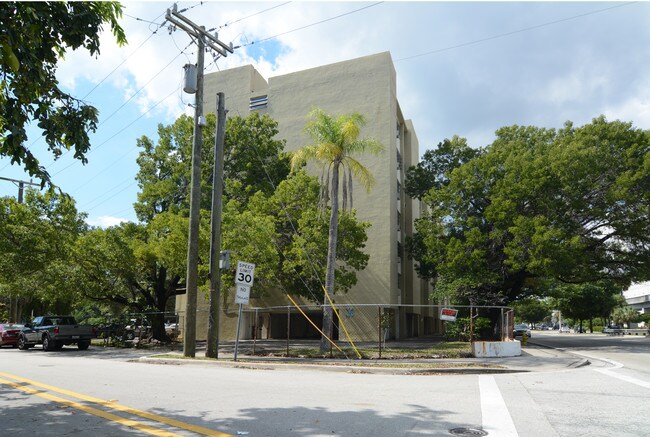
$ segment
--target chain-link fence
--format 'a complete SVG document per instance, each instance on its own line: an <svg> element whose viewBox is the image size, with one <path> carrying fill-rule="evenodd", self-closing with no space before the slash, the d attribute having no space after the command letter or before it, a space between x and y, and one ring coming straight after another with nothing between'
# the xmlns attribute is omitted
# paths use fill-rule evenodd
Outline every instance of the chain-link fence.
<svg viewBox="0 0 650 437"><path fill-rule="evenodd" d="M103 339L106 343L110 342L114 343L135 341L150 341L154 336L154 321L162 321L165 333L169 340L174 341L178 340L181 330L181 325L179 322L179 315L174 312L140 312L126 314L114 317L106 317L105 322L96 327L96 334L97 338Z"/></svg>
<svg viewBox="0 0 650 437"><path fill-rule="evenodd" d="M406 350L428 349L444 341L501 340L513 339L514 314L510 308L499 306L409 305L352 304L337 304L334 319L331 354L354 356L359 349L365 356L380 357ZM220 313L219 336L219 350L227 353L233 350L236 337L238 319L240 324L239 347L240 354L287 356L313 356L320 346L324 305L301 305L295 306L251 307L243 309L240 321L235 307ZM200 310L197 314L197 340L206 340L202 332L207 332L207 312ZM457 313L451 322L441 318L444 309ZM184 314L180 312L179 321L182 336Z"/></svg>
<svg viewBox="0 0 650 437"><path fill-rule="evenodd" d="M445 342L468 342L476 340L487 340L500 341L513 340L514 314L512 308L500 306L411 305L353 304L337 304L335 308L332 339L329 353L354 357L356 349L371 357L382 357L410 350L425 350ZM239 354L287 356L313 356L320 348L324 305L301 305L295 306L250 307L243 309L240 320L235 305L223 310L219 315L219 352L229 353L234 350L238 323L240 323ZM153 338L153 320L163 320L166 334L171 341L182 342L186 314L182 312L153 312L133 313L109 320L108 324L97 327L98 337L109 340L148 342ZM197 326L196 332L199 345L207 338L209 312L200 309L196 314Z"/></svg>

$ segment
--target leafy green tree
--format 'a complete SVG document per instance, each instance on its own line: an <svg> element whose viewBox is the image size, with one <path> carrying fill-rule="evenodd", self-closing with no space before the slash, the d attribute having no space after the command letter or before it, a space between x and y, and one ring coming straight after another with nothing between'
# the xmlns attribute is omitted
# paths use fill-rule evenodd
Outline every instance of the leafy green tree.
<svg viewBox="0 0 650 437"><path fill-rule="evenodd" d="M274 290L281 290L292 295L298 295L315 302L321 302L324 298L322 278L325 272L328 237L328 219L319 209L317 203L320 187L316 178L301 171L279 183L274 193L269 198L260 191L244 203L232 198L226 205L223 214L223 246L231 249L231 265L238 260L256 260L256 294L263 296ZM336 278L338 291L345 292L356 283L356 272L366 267L369 256L362 251L365 246L367 223L357 221L353 214L340 215L340 240L338 245ZM232 283L232 272L226 272L225 282ZM228 305L227 294L223 298L222 305Z"/></svg>
<svg viewBox="0 0 650 437"><path fill-rule="evenodd" d="M369 190L375 180L370 172L353 155L367 153L378 154L384 147L373 138L360 138L361 130L366 121L361 114L355 113L334 118L318 108L311 111L305 130L314 142L294 152L291 159L291 165L294 170L313 160L322 168L322 197L323 205L330 204L330 214L325 285L326 292L332 299L335 293L335 270L337 247L339 216L339 188L340 178L343 182L342 189L343 211L345 211L349 200L350 210L353 206L352 183L353 175ZM331 338L333 330L333 311L326 299L323 311L323 333ZM324 336L321 342L321 350L327 350L330 345Z"/></svg>
<svg viewBox="0 0 650 437"><path fill-rule="evenodd" d="M475 303L505 303L543 292L550 279L566 283L586 283L608 279L624 286L632 280L644 280L650 277L650 222L646 219L650 201L650 132L633 128L631 124L618 121L607 122L603 116L577 129L569 122L560 130L514 126L498 129L496 140L481 154L453 170L446 185L432 188L424 198L431 212L416 223L416 239L421 248L411 253L418 262L434 267L424 272L432 279L447 278L445 282L455 284L456 291Z"/></svg>
<svg viewBox="0 0 650 437"><path fill-rule="evenodd" d="M315 302L321 302L325 299L322 279L325 275L328 240L328 216L318 209L319 184L316 178L308 175L302 170L279 184L274 194L269 200L269 211L280 211L275 214L279 250L282 255L279 277L281 287L291 293L297 294ZM371 225L366 222L359 222L354 211L339 216L337 253L336 254L337 263L335 272L336 290L340 293L344 293L357 283L356 271L364 270L370 257L363 252L367 238L366 230Z"/></svg>
<svg viewBox="0 0 650 437"><path fill-rule="evenodd" d="M30 175L39 178L42 184L51 183L49 174L25 143L27 142L26 125L34 121L42 131L48 148L55 157L59 157L64 149L74 148L74 157L85 163L90 144L88 132L94 132L98 121L96 109L62 91L55 76L57 63L69 49L85 48L92 55L99 55L100 33L104 25L108 23L117 42L121 45L126 43L125 35L117 20L121 16L122 6L116 2L1 2L0 10L0 155L10 157L12 163L21 164Z"/></svg>
<svg viewBox="0 0 650 437"><path fill-rule="evenodd" d="M226 133L224 143L224 178L241 182L240 189L227 192L228 197L236 199L241 202L245 202L253 195L259 191L268 196L273 194L277 184L286 179L290 172L290 155L284 152L285 140L275 139L278 134L277 122L268 115L260 116L258 112L252 112L248 117L237 116L228 118L226 124ZM210 171L208 182L212 183L213 154L211 153L207 165Z"/></svg>
<svg viewBox="0 0 650 437"><path fill-rule="evenodd" d="M631 307L627 306L621 306L613 310L611 314L611 318L614 323L621 326L628 325L633 322L637 322L640 321L640 316L639 312L635 309Z"/></svg>
<svg viewBox="0 0 650 437"><path fill-rule="evenodd" d="M422 200L431 189L440 189L449 184L449 177L453 170L481 154L481 150L469 148L466 139L454 136L451 140L447 139L437 145L436 149L426 151L418 164L407 169L405 179L405 191L410 197ZM446 280L441 277L437 277L435 265L426 261L428 249L424 239L425 232L420 232L406 237L405 247L410 256L419 261L414 267L421 277L435 279L437 283L436 294L440 297L447 297L454 287L451 283L455 280Z"/></svg>
<svg viewBox="0 0 650 437"><path fill-rule="evenodd" d="M530 297L514 303L513 305L515 313L515 317L523 322L535 324L543 321L546 317L550 315L552 311L548 303L538 298Z"/></svg>
<svg viewBox="0 0 650 437"><path fill-rule="evenodd" d="M0 288L0 294L16 299L20 298L25 310L69 312L77 291L68 281L70 272L71 256L76 239L86 230L84 215L77 212L75 202L69 197L59 195L53 192L42 193L28 188L25 193L24 203L20 204L11 197L0 198Z"/></svg>
<svg viewBox="0 0 650 437"><path fill-rule="evenodd" d="M433 188L438 189L449 184L449 177L451 172L456 168L468 162L481 154L481 150L469 147L465 138L461 138L457 136L453 136L451 140L446 139L437 145L436 149L432 150L427 150L418 164L407 169L405 181L405 191L412 198L421 199Z"/></svg>
<svg viewBox="0 0 650 437"><path fill-rule="evenodd" d="M76 278L81 287L84 298L92 301L118 304L134 312L151 312L152 335L156 340L169 341L164 328L164 316L169 300L177 294L185 271L184 256L187 245L187 233L188 219L179 215L167 212L157 215L150 223L144 224L125 223L105 229L94 229L79 239L76 252ZM202 236L206 244L207 229L203 229Z"/></svg>
<svg viewBox="0 0 650 437"><path fill-rule="evenodd" d="M562 311L563 316L580 321L580 328L583 321L588 320L589 322L590 331L593 332L593 319L597 317L606 318L611 313L613 309L621 304L621 296L622 288L612 281L599 281L594 283L574 284L559 284L550 294L555 297L556 303L556 307Z"/></svg>
<svg viewBox="0 0 650 437"><path fill-rule="evenodd" d="M167 211L189 214L189 190L191 178L191 162L193 119L185 115L180 117L171 125L158 125L158 143L144 136L138 140L138 146L142 149L137 160L140 169L136 177L141 190L138 194L138 201L134 206L138 219L147 222L158 214ZM232 189L227 192L226 201L231 197L243 202L260 190L267 195L273 194L275 184L286 178L289 173L289 158L283 152L284 142L274 139L278 132L277 123L267 115L261 116L255 112L245 118L238 116L227 118L224 146L224 181L238 181L238 184L226 183ZM211 198L216 120L215 114L211 113L206 116L207 124L203 131L201 193L201 208L210 210Z"/></svg>

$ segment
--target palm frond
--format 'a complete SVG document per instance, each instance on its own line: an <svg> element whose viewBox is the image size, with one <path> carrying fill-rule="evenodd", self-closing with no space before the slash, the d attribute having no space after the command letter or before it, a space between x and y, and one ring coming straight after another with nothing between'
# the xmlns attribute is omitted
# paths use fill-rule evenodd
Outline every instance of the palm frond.
<svg viewBox="0 0 650 437"><path fill-rule="evenodd" d="M364 166L358 161L351 157L347 157L346 164L350 167L350 172L354 175L364 188L368 191L374 186L375 180L372 174L369 169Z"/></svg>

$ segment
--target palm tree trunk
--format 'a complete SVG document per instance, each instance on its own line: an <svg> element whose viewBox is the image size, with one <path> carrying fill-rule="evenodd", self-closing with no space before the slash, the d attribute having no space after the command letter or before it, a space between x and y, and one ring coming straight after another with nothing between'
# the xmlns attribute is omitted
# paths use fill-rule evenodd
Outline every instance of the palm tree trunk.
<svg viewBox="0 0 650 437"><path fill-rule="evenodd" d="M339 211L338 198L339 176L339 162L333 164L331 184L331 212L329 228L327 262L325 284L325 288L328 295L333 299L334 293L335 268L338 231L338 219ZM331 339L333 334L333 310L328 301L327 296L324 296L323 319L323 333ZM329 350L331 346L328 340L324 336L321 340L320 350L325 351Z"/></svg>

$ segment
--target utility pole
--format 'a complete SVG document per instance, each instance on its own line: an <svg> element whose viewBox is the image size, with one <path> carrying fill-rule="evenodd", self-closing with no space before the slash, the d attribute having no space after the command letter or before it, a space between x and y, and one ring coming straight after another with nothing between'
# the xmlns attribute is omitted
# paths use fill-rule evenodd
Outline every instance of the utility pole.
<svg viewBox="0 0 650 437"><path fill-rule="evenodd" d="M219 307L221 283L221 272L220 259L222 208L224 149L224 143L226 114L224 93L219 92L217 106L217 132L215 138L212 203L211 224L210 269L210 297L206 357L213 358L218 358L219 336Z"/></svg>
<svg viewBox="0 0 650 437"><path fill-rule="evenodd" d="M192 160L190 207L186 280L186 313L183 334L184 340L183 355L187 357L194 357L196 346L196 321L198 274L198 247L200 208L200 192L202 129L205 125L205 119L203 115L203 94L204 54L206 45L224 57L233 52L233 44L227 45L219 40L216 35L212 35L205 31L205 27L196 24L181 14L177 9L178 5L174 4L172 10L167 9L166 20L182 29L197 41L197 89L195 99L195 118Z"/></svg>
<svg viewBox="0 0 650 437"><path fill-rule="evenodd" d="M14 323L18 322L19 314L19 298L10 296L9 299L9 322ZM18 185L18 193L17 200L19 204L23 204L23 198L24 188L25 184L33 186L41 186L37 184L30 181L25 181L2 177L0 177L0 180L6 180Z"/></svg>

